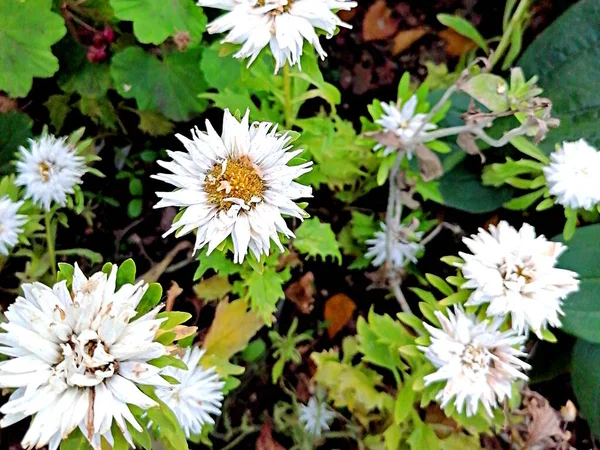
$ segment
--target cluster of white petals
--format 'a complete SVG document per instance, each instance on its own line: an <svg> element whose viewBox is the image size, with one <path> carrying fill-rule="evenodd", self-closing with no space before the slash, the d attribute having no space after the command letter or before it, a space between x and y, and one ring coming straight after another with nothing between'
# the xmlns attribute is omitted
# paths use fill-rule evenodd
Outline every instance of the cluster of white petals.
<svg viewBox="0 0 600 450"><path fill-rule="evenodd" d="M50 450L56 450L62 440L78 427L95 450L101 450L101 437L113 446L114 441L111 428L114 421L133 448L134 446L128 425L142 432L142 427L131 413L128 404L144 409L157 406L156 402L142 392L136 384L169 387L169 383L159 375L161 370L147 362L166 354L165 346L153 341L163 319L157 319L158 307L135 320L137 306L147 289L146 283L126 284L116 291L117 268L114 264L109 276L101 272L87 279L76 265L70 293L65 280L59 282L51 288L39 283L22 285L24 295L11 304L5 314L7 322L0 325L5 332L0 335L0 352L13 358L0 363L0 388L17 388L0 410L5 415L0 424L3 428L30 416L34 416L21 444L25 449L40 448L47 445Z"/></svg>
<svg viewBox="0 0 600 450"><path fill-rule="evenodd" d="M220 380L214 368L204 369L199 363L205 351L199 348L187 349L185 353L180 359L187 365L188 369L184 370L171 366L166 367L162 373L178 380L180 384L173 385L168 388L156 388L156 394L174 413L187 438L200 435L204 423L215 424L214 420L209 414L220 415L222 406L224 381Z"/></svg>
<svg viewBox="0 0 600 450"><path fill-rule="evenodd" d="M66 142L67 137L57 138L49 134L44 134L36 140L30 139L30 149L20 146L20 158L17 162L17 176L14 184L25 187L25 199L32 198L33 202L47 211L50 210L53 202L62 206L66 205L68 194L74 194L74 187L82 182L81 178L85 173L87 169L85 158L76 154L75 149Z"/></svg>
<svg viewBox="0 0 600 450"><path fill-rule="evenodd" d="M319 401L316 397L312 396L309 400L307 405L300 405L299 418L299 422L303 427L306 432L317 438L321 436L323 432L330 430L330 424L335 417L335 413L329 410L325 401Z"/></svg>
<svg viewBox="0 0 600 450"><path fill-rule="evenodd" d="M304 41L313 46L321 58L325 58L326 54L319 41L317 30L323 30L330 38L338 27L350 27L339 18L333 11L340 10L349 10L357 6L357 2L340 0L198 0L197 5L205 7L219 8L228 12L208 25L208 31L212 34L228 32L223 43L243 44L241 48L234 56L238 58L250 58L249 65L255 60L262 50L268 45L276 62L275 73L288 62L292 66L300 63Z"/></svg>
<svg viewBox="0 0 600 450"><path fill-rule="evenodd" d="M195 250L207 246L209 254L230 235L233 241L235 262L242 263L249 249L257 258L268 253L271 240L283 251L278 232L290 237L294 236L281 214L303 219L307 214L293 201L300 198L312 196L312 189L293 180L310 171L312 162L289 166L289 162L303 151L299 149L291 151L290 136L277 132L277 126L267 122L249 124L248 111L240 123L225 109L221 137L217 134L210 122L206 122L207 133L195 128L192 132L192 140L176 135L186 148L186 152L167 152L173 161L159 161L160 165L173 173L156 175L153 177L173 185L178 189L172 192L156 192L161 199L156 208L173 206L185 209L166 234L174 232L179 236L193 231L197 233Z"/></svg>
<svg viewBox="0 0 600 450"><path fill-rule="evenodd" d="M474 290L467 302L466 306L487 304L487 316L505 317L510 314L512 326L518 333L526 333L529 328L538 335L549 325L559 328L562 302L567 295L578 290L577 273L555 267L559 256L566 248L562 243L548 241L544 236L537 236L532 225L524 224L519 231L504 221L495 226L490 226L488 231L481 229L477 234L463 240L473 254L459 253L465 261L461 268L467 282L461 287Z"/></svg>
<svg viewBox="0 0 600 450"><path fill-rule="evenodd" d="M398 104L392 103L387 104L382 102L381 104L384 114L378 119L375 122L389 132L395 134L403 143L407 143L418 133L419 137L427 132L438 128L435 124L429 123L425 123L426 114L416 112L418 101L416 95L412 95L403 105L399 100ZM384 156L398 150L398 146L386 145L379 143L374 147L374 151L384 147ZM413 156L410 152L406 154L409 158Z"/></svg>
<svg viewBox="0 0 600 450"><path fill-rule="evenodd" d="M556 196L557 202L565 207L576 209L581 208L590 210L600 203L600 153L583 139L573 142L564 142L561 147L550 155L550 164L543 169L550 194Z"/></svg>
<svg viewBox="0 0 600 450"><path fill-rule="evenodd" d="M27 216L19 214L17 213L24 201L13 202L6 196L0 198L0 255L6 256L9 252L18 242L19 236L22 232L22 227L27 221Z"/></svg>
<svg viewBox="0 0 600 450"><path fill-rule="evenodd" d="M392 235L391 251L390 260L395 268L403 268L410 262L417 263L416 255L421 250L422 246L417 242L412 242L407 239L407 229L401 226L397 230L393 230ZM375 266L381 266L385 262L388 249L387 242L387 227L385 223L381 221L381 231L376 231L373 238L366 241L366 243L369 247L364 256L369 259L374 257L372 264ZM420 239L422 232L411 232L415 237Z"/></svg>
<svg viewBox="0 0 600 450"><path fill-rule="evenodd" d="M471 416L477 413L480 403L488 413L492 417L494 408L505 399L511 398L514 380L525 380L529 378L521 372L531 367L519 358L526 355L520 349L525 339L524 335L518 335L512 330L502 332L498 329L504 319L478 322L475 316L468 315L459 307L453 311L448 310L448 318L438 310L435 314L441 325L440 329L424 324L430 335L431 342L429 346L419 348L438 370L424 377L425 385L440 382L445 383L436 398L444 409L453 399L457 412L462 413L466 408L466 415Z"/></svg>

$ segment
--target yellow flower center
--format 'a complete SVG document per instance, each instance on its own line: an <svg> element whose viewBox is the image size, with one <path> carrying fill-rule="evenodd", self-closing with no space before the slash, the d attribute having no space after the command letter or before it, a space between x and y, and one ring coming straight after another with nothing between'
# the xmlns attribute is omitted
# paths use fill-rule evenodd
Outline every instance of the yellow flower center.
<svg viewBox="0 0 600 450"><path fill-rule="evenodd" d="M211 203L215 205L221 210L228 210L232 204L231 200L225 200L232 198L243 200L246 205L251 207L256 203L256 199L262 199L265 187L262 179L255 167L246 155L238 159L228 159L222 164L215 165L208 173L204 187Z"/></svg>
<svg viewBox="0 0 600 450"><path fill-rule="evenodd" d="M44 182L48 182L51 170L52 170L52 164L48 162L43 161L39 164L41 175L42 175L42 179Z"/></svg>

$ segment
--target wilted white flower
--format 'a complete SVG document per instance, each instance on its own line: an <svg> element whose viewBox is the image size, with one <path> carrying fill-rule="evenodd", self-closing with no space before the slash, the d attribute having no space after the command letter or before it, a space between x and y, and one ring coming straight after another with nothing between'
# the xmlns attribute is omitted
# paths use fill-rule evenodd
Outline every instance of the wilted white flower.
<svg viewBox="0 0 600 450"><path fill-rule="evenodd" d="M27 221L27 217L17 213L24 201L13 202L6 196L0 197L0 255L6 256L9 252L18 242L19 235L23 232L22 227Z"/></svg>
<svg viewBox="0 0 600 450"><path fill-rule="evenodd" d="M375 121L378 125L382 126L385 130L395 134L402 142L407 142L413 138L418 130L419 136L438 127L434 124L430 123L424 123L427 115L422 113L415 114L416 109L418 102L416 95L412 95L402 106L401 102L387 104L382 102L381 106L384 112L380 119ZM390 154L398 149L395 146L378 143L374 148L374 151L385 147L384 156ZM406 154L409 158L413 156L410 152Z"/></svg>
<svg viewBox="0 0 600 450"><path fill-rule="evenodd" d="M330 428L330 423L335 417L335 413L329 410L326 403L323 401L319 401L316 397L312 396L309 400L307 405L300 405L299 420L305 431L316 437L320 437L324 431L328 431Z"/></svg>
<svg viewBox="0 0 600 450"><path fill-rule="evenodd" d="M438 310L435 314L441 325L441 329L424 324L432 339L428 347L419 347L438 370L424 377L426 386L437 382L446 382L436 397L443 409L453 399L458 412L462 413L465 408L467 416L476 415L480 402L489 415L493 415L492 410L501 402L511 396L513 382L518 379L525 380L529 378L520 371L527 370L531 367L519 358L527 355L520 350L525 339L523 335L518 335L512 330L502 332L498 330L503 320L477 322L476 316L468 315L459 307L453 311L448 310L448 318Z"/></svg>
<svg viewBox="0 0 600 450"><path fill-rule="evenodd" d="M196 347L192 349L188 348L181 359L187 366L189 370L184 370L170 366L166 367L162 373L178 380L180 384L173 385L168 388L156 388L156 395L173 411L188 439L201 433L202 427L205 423L214 424L214 420L209 414L220 415L222 406L224 381L219 381L219 375L215 372L215 368L205 369L198 364L205 351Z"/></svg>
<svg viewBox="0 0 600 450"><path fill-rule="evenodd" d="M149 364L149 360L165 355L167 351L163 345L153 341L163 319L156 319L160 306L134 321L137 306L149 286L142 281L134 285L126 284L116 291L117 266L113 265L109 276L101 272L87 279L76 265L70 293L65 280L59 282L51 288L39 283L22 285L24 295L9 306L5 314L7 322L0 325L7 332L0 334L0 353L14 358L0 363L0 388L18 388L0 409L5 416L0 423L0 427L6 427L29 416L34 416L21 444L25 449L40 448L47 445L50 450L56 450L62 440L78 426L95 450L101 450L101 436L113 445L111 426L114 420L126 439L134 446L127 425L142 432L142 428L130 411L128 403L146 409L157 406L156 402L142 392L136 384L170 386L160 375L161 369Z"/></svg>
<svg viewBox="0 0 600 450"><path fill-rule="evenodd" d="M17 170L18 174L14 183L25 188L25 198L32 198L33 202L47 211L51 210L52 202L65 206L68 194L73 194L75 185L82 183L81 178L85 173L87 169L84 157L76 155L75 149L67 144L66 137L58 138L48 134L44 134L36 140L30 139L30 149L20 146L20 159L17 163Z"/></svg>
<svg viewBox="0 0 600 450"><path fill-rule="evenodd" d="M504 317L510 313L512 326L517 332L522 333L529 328L539 335L548 324L556 327L560 326L559 314L563 314L561 308L563 299L570 293L578 290L577 273L555 267L558 256L567 249L563 244L549 241L542 235L537 237L532 225L525 224L518 231L503 220L496 226L490 226L488 231L480 229L478 234L462 240L473 254L459 253L465 262L462 266L463 275L468 281L461 287L474 290L466 304L466 306L488 304L487 315Z"/></svg>
<svg viewBox="0 0 600 450"><path fill-rule="evenodd" d="M286 164L303 151L299 149L290 152L290 137L286 134L277 134L277 125L267 122L254 123L249 127L247 112L240 123L225 109L222 136L216 133L210 122L206 121L207 133L201 132L197 127L192 132L192 140L176 135L188 152L167 152L173 161L159 161L159 165L174 173L157 175L153 177L178 187L174 192L156 192L162 199L155 207L181 206L185 210L165 235L177 231L178 237L196 229L197 234L195 246L196 250L208 245L208 255L231 234L234 247L234 261L242 263L249 248L258 259L261 254L268 254L271 240L283 251L278 232L288 237L294 236L283 219L282 214L302 219L307 214L292 200L312 196L312 188L295 183L294 179L310 171L312 162L291 166Z"/></svg>
<svg viewBox="0 0 600 450"><path fill-rule="evenodd" d="M413 232L404 227L400 226L398 229L393 231L392 235L393 241L391 247L391 262L395 268L402 268L410 262L417 263L416 255L422 247L418 242L412 242L407 239L409 233L420 240L422 232ZM387 227L385 223L381 221L381 231L376 231L372 239L366 240L366 244L369 246L368 250L365 254L365 258L374 258L372 262L373 266L380 266L385 262L387 253Z"/></svg>
<svg viewBox="0 0 600 450"><path fill-rule="evenodd" d="M557 202L565 207L576 209L581 208L590 210L600 203L600 153L583 139L573 142L564 142L561 147L550 155L550 164L543 169L550 194L557 196Z"/></svg>
<svg viewBox="0 0 600 450"><path fill-rule="evenodd" d="M240 58L250 58L249 66L268 44L276 62L275 73L287 62L292 66L300 63L304 40L314 47L319 56L323 59L327 56L320 43L316 29L325 31L329 39L339 27L351 28L332 11L339 10L349 10L357 6L357 2L340 0L198 0L198 6L217 8L230 11L208 25L208 30L211 34L227 32L228 33L222 42L243 44L241 48L233 57Z"/></svg>

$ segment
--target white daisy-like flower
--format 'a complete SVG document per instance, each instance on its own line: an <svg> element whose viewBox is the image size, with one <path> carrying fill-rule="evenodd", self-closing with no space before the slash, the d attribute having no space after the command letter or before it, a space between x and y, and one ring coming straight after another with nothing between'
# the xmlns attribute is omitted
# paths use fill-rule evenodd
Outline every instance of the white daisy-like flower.
<svg viewBox="0 0 600 450"><path fill-rule="evenodd" d="M398 229L393 231L392 236L393 240L391 248L391 262L395 268L403 268L410 262L417 263L416 255L422 247L418 242L412 242L407 239L409 233L419 240L423 234L422 232L414 232L400 225ZM365 254L366 259L374 258L372 262L373 266L381 266L386 261L387 249L387 227L385 223L381 221L381 231L376 231L372 239L366 240L366 244L369 246L368 250Z"/></svg>
<svg viewBox="0 0 600 450"><path fill-rule="evenodd" d="M567 249L563 244L549 241L542 235L537 237L534 228L525 223L519 231L503 220L496 226L490 226L488 231L480 229L478 234L462 240L473 254L459 253L465 262L461 267L463 275L468 281L461 287L474 290L466 304L466 306L488 304L487 311L488 316L506 317L510 313L513 328L520 333L526 333L528 328L538 334L549 325L559 328L562 301L568 294L578 290L577 273L568 270L556 268L557 258Z"/></svg>
<svg viewBox="0 0 600 450"><path fill-rule="evenodd" d="M335 413L329 410L326 402L320 401L314 396L309 399L309 400L307 405L300 405L299 418L299 422L303 427L306 432L317 438L321 436L323 432L330 430L330 424L335 417Z"/></svg>
<svg viewBox="0 0 600 450"><path fill-rule="evenodd" d="M287 134L278 134L276 125L268 122L256 122L249 126L247 111L240 123L225 109L221 137L217 134L210 122L206 121L207 133L201 132L198 128L192 129L192 140L176 135L188 152L167 152L173 161L158 163L173 174L160 174L153 177L171 184L179 189L172 192L156 192L162 199L154 208L174 206L184 208L184 212L176 220L166 235L176 231L178 236L197 230L195 251L207 245L209 254L230 235L233 241L235 262L242 263L249 248L258 259L261 254L268 254L271 240L283 251L278 235L279 231L289 238L294 236L283 219L282 214L302 219L307 215L293 200L312 196L312 188L296 183L294 179L310 171L312 161L293 166L287 165L290 160L301 153L301 149L291 151L290 138Z"/></svg>
<svg viewBox="0 0 600 450"><path fill-rule="evenodd" d="M242 44L241 49L233 56L237 58L250 58L248 67L268 44L276 62L275 73L288 62L292 66L300 63L304 40L314 47L319 56L323 59L327 56L320 43L316 30L323 30L329 39L333 35L338 27L352 28L344 22L332 11L341 10L350 10L357 6L357 2L340 0L197 0L199 6L223 9L229 11L208 25L209 34L228 32L222 42L227 43Z"/></svg>
<svg viewBox="0 0 600 450"><path fill-rule="evenodd" d="M418 131L420 137L427 132L436 129L437 125L430 123L424 123L427 115L422 113L415 114L418 101L416 95L413 95L402 105L400 101L396 104L392 103L387 104L382 102L381 106L384 112L380 119L375 121L378 125L382 126L385 130L395 134L401 141L406 142L410 141ZM398 150L398 147L379 143L374 147L374 151L384 147L384 156ZM406 154L409 158L413 157L410 151Z"/></svg>
<svg viewBox="0 0 600 450"><path fill-rule="evenodd" d="M180 359L187 365L188 370L184 370L170 366L166 367L162 373L178 380L181 384L173 385L168 388L156 388L156 394L173 412L177 418L188 439L201 433L202 428L205 423L214 424L215 422L211 415L220 415L222 406L224 381L221 381L214 368L204 369L199 363L205 351L201 349L197 347L192 349L188 348L185 353Z"/></svg>
<svg viewBox="0 0 600 450"><path fill-rule="evenodd" d="M86 278L76 264L70 293L65 280L59 282L51 288L39 283L22 285L24 295L9 306L5 314L7 322L0 325L6 332L0 334L0 353L14 358L0 363L0 388L18 388L0 409L5 416L0 422L0 427L6 427L29 416L34 416L21 444L26 449L40 448L47 445L50 450L56 450L60 443L78 426L95 450L101 450L101 437L113 446L114 441L111 431L113 419L129 443L134 446L131 436L127 428L128 424L140 432L142 427L131 413L128 404L144 409L157 406L156 402L142 392L136 385L170 386L160 375L161 369L149 364L149 360L165 355L167 351L163 345L153 341L163 319L156 319L160 306L132 322L137 313L135 309L149 286L144 283L126 284L116 291L117 266L113 265L109 276L101 272Z"/></svg>
<svg viewBox="0 0 600 450"><path fill-rule="evenodd" d="M446 407L453 399L458 412L462 413L466 408L467 417L477 413L478 408L481 403L489 415L493 416L493 409L504 400L511 397L513 381L529 379L522 371L531 367L519 358L527 355L521 349L526 337L516 334L513 330L499 331L502 320L477 322L476 316L468 315L459 307L453 311L448 310L448 318L438 310L435 314L441 325L441 329L425 324L431 338L430 346L419 348L438 370L424 377L425 385L440 382L446 382L436 397L442 407Z"/></svg>
<svg viewBox="0 0 600 450"><path fill-rule="evenodd" d="M543 169L550 194L557 197L557 202L565 207L576 209L581 208L591 211L600 201L600 153L583 139L573 142L564 142L561 147L550 155L550 164Z"/></svg>
<svg viewBox="0 0 600 450"><path fill-rule="evenodd" d="M61 206L66 206L67 194L73 194L75 185L82 183L81 177L85 174L87 169L84 157L76 155L75 149L66 142L67 137L57 138L51 135L45 134L35 140L29 138L30 148L20 147L20 159L17 163L17 176L14 184L25 187L25 199L32 198L33 202L47 211L50 211L53 201Z"/></svg>
<svg viewBox="0 0 600 450"><path fill-rule="evenodd" d="M18 242L19 236L22 232L22 227L27 221L27 216L23 215L17 213L24 201L13 202L6 196L0 197L0 255L6 256L9 252Z"/></svg>

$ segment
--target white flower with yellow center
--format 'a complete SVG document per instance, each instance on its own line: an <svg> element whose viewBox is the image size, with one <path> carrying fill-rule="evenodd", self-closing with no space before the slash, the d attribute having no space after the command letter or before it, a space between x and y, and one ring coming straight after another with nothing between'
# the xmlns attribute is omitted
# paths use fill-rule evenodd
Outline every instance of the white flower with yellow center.
<svg viewBox="0 0 600 450"><path fill-rule="evenodd" d="M381 104L384 114L375 123L381 126L387 131L397 136L402 143L408 143L415 135L422 136L427 132L437 128L436 124L428 123L424 123L426 118L426 114L416 112L418 101L416 95L412 95L403 105L399 100L398 104L392 103L387 104L382 102ZM384 147L384 156L398 150L398 146L386 145L379 143L374 147L374 151ZM412 155L410 152L406 155L411 159Z"/></svg>
<svg viewBox="0 0 600 450"><path fill-rule="evenodd" d="M126 284L116 291L117 266L113 265L109 276L101 272L87 279L76 265L70 293L65 281L58 282L51 288L39 283L26 284L22 286L24 297L18 297L5 313L7 322L0 325L7 332L0 334L0 352L13 358L0 363L0 388L18 388L0 410L5 415L0 424L3 428L30 416L34 416L21 444L24 449L40 448L47 445L50 450L56 450L62 441L78 426L95 450L101 450L101 437L112 446L114 441L111 431L113 419L133 448L133 442L127 426L142 432L142 427L131 413L129 404L145 409L157 406L156 402L144 394L136 385L170 386L160 375L161 370L147 362L168 353L163 345L153 341L163 319L156 319L160 306L135 320L137 306L149 286L142 281L134 285Z"/></svg>
<svg viewBox="0 0 600 450"><path fill-rule="evenodd" d="M532 225L524 224L519 231L503 220L496 226L490 226L488 232L480 228L479 233L462 240L473 254L459 253L465 261L461 268L467 282L461 287L474 290L466 304L466 306L488 304L487 311L488 316L505 317L510 314L513 329L520 333L526 333L528 328L539 335L549 325L559 328L562 301L568 294L578 290L577 273L570 271L556 268L557 258L567 249L563 244L549 241L543 236L537 236Z"/></svg>
<svg viewBox="0 0 600 450"><path fill-rule="evenodd" d="M392 235L391 251L390 260L395 268L402 268L411 262L416 263L417 259L416 255L421 250L422 246L417 242L409 240L409 234L418 239L422 237L422 232L414 232L404 227L400 226L397 230L393 230ZM387 241L387 227L385 223L381 221L381 231L376 231L373 238L365 241L369 247L364 256L369 259L373 258L372 264L375 266L381 266L386 260L388 248Z"/></svg>
<svg viewBox="0 0 600 450"><path fill-rule="evenodd" d="M211 414L218 416L221 412L222 401L224 397L223 390L225 383L219 377L214 368L205 369L198 363L205 352L197 347L192 349L188 348L185 353L180 359L187 365L188 370L184 370L170 366L164 369L163 374L174 378L181 383L173 385L168 388L156 388L156 395L172 410L185 433L187 438L200 435L204 423L215 424Z"/></svg>
<svg viewBox="0 0 600 450"><path fill-rule="evenodd" d="M22 232L22 227L27 221L27 216L23 215L17 213L24 201L13 202L6 196L0 198L0 255L8 256L9 252L18 242L19 236Z"/></svg>
<svg viewBox="0 0 600 450"><path fill-rule="evenodd" d="M436 398L444 409L453 399L458 412L462 413L466 409L467 417L477 413L480 403L491 417L494 408L505 399L511 398L513 381L529 379L522 371L531 367L519 358L526 356L520 349L525 340L524 336L515 334L514 330L502 332L498 329L503 320L477 322L476 317L466 314L459 306L453 312L448 309L448 317L439 311L434 312L441 325L441 330L425 323L426 328L430 335L431 342L429 346L419 348L438 370L424 377L425 385L441 382L445 383Z"/></svg>
<svg viewBox="0 0 600 450"><path fill-rule="evenodd" d="M175 232L180 236L195 230L197 234L195 250L207 246L208 255L230 235L233 241L235 262L242 263L249 249L258 258L263 254L268 254L271 240L283 251L278 232L290 237L294 236L281 214L303 219L307 214L293 201L300 198L312 196L312 188L296 183L294 179L310 171L312 162L289 166L289 161L301 153L301 149L291 151L290 136L277 133L277 126L267 122L248 124L249 111L239 122L225 109L222 135L218 135L210 123L206 121L207 133L201 132L197 127L192 132L192 140L176 135L188 152L167 152L173 161L159 161L160 165L173 173L152 176L179 188L172 192L156 192L161 199L156 208L173 206L183 208L183 212L165 235Z"/></svg>
<svg viewBox="0 0 600 450"><path fill-rule="evenodd" d="M61 206L66 206L68 194L73 194L75 185L82 183L81 178L85 173L87 169L84 157L76 155L75 149L66 142L67 137L57 138L51 135L44 134L36 140L30 139L30 149L20 146L20 158L17 162L17 176L14 184L25 187L25 199L32 198L33 202L47 211L50 211L53 201Z"/></svg>
<svg viewBox="0 0 600 450"><path fill-rule="evenodd" d="M314 47L319 56L323 59L327 56L320 43L316 29L323 30L329 39L333 35L338 27L351 27L339 19L333 11L340 10L349 10L357 6L357 2L340 0L197 0L199 6L223 9L229 11L208 25L208 30L211 34L228 32L223 43L243 44L241 48L234 56L238 58L250 58L249 66L268 44L276 63L275 73L287 62L292 66L300 63L304 40Z"/></svg>
<svg viewBox="0 0 600 450"><path fill-rule="evenodd" d="M564 142L561 147L550 155L550 164L543 169L550 194L557 197L557 202L565 207L576 209L581 208L591 211L600 201L600 153L583 139L573 142Z"/></svg>
<svg viewBox="0 0 600 450"><path fill-rule="evenodd" d="M300 405L299 418L299 422L303 427L306 432L317 438L321 436L323 432L330 430L330 424L335 417L335 413L329 410L326 402L318 400L317 398L313 396L309 400L307 405Z"/></svg>

